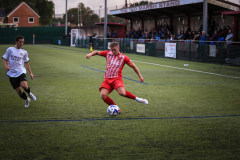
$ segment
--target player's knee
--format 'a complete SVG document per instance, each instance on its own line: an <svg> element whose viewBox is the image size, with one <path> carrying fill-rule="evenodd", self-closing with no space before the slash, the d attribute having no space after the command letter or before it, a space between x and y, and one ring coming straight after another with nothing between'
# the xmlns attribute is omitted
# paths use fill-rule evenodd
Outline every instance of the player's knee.
<svg viewBox="0 0 240 160"><path fill-rule="evenodd" d="M28 85L23 85L21 86L24 90L28 90Z"/></svg>
<svg viewBox="0 0 240 160"><path fill-rule="evenodd" d="M126 96L126 92L125 91L123 92L118 92L120 96Z"/></svg>
<svg viewBox="0 0 240 160"><path fill-rule="evenodd" d="M22 91L21 91L20 87L16 89L16 91L20 97L22 95Z"/></svg>
<svg viewBox="0 0 240 160"><path fill-rule="evenodd" d="M103 100L106 99L108 95L102 94L100 96Z"/></svg>

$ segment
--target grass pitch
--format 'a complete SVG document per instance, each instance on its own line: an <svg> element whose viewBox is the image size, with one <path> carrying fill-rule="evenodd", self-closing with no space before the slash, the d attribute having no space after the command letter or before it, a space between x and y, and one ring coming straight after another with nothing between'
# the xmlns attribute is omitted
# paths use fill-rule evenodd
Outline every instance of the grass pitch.
<svg viewBox="0 0 240 160"><path fill-rule="evenodd" d="M126 89L137 96L148 99L150 105L145 105L118 95L115 90L109 95L121 109L123 114L113 117L107 115L107 105L100 99L100 93L98 89L103 80L106 62L104 57L96 56L88 60L84 57L90 50L68 47L64 47L53 45L23 45L29 54L31 68L35 77L32 81L27 72L28 82L32 92L37 96L37 101L31 101L29 109L24 107L24 102L11 87L4 66L0 64L0 159L77 159L110 159L115 160L150 159L214 159L219 160L234 159L240 159L240 77L240 67L218 65L136 55L132 54L126 54L136 64L145 80L145 83L139 83L138 78L134 71L126 65L123 70L124 81ZM0 44L2 56L9 46Z"/></svg>

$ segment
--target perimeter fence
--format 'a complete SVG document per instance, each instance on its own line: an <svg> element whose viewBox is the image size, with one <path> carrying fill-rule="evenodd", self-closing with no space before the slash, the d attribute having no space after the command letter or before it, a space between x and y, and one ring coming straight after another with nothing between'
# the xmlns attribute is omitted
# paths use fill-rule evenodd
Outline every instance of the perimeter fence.
<svg viewBox="0 0 240 160"><path fill-rule="evenodd" d="M231 43L224 41L193 41L171 40L164 40L142 39L132 39L124 38L106 39L100 38L98 39L93 39L93 43L92 46L94 50L109 50L109 44L114 41L118 42L120 46L120 51L123 53L135 54L152 56L157 57L173 58L181 60L195 61L202 62L224 64L231 64L240 66L240 42L231 42ZM75 46L79 48L90 48L90 42L89 37L85 39L77 39Z"/></svg>
<svg viewBox="0 0 240 160"><path fill-rule="evenodd" d="M68 46L70 46L70 37L68 37L64 36L65 31L65 27L17 27L15 28L0 28L0 44L15 44L15 38L18 34L19 35L23 36L26 44L58 44Z"/></svg>

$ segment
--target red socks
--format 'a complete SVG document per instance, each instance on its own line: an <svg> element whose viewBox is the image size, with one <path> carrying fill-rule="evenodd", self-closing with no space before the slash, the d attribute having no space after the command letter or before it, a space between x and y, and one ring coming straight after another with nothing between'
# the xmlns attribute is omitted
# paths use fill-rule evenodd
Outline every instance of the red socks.
<svg viewBox="0 0 240 160"><path fill-rule="evenodd" d="M137 97L131 93L132 92L126 91L125 90L126 94L125 97L132 99L135 99Z"/></svg>
<svg viewBox="0 0 240 160"><path fill-rule="evenodd" d="M113 100L109 97L108 96L103 100L106 104L111 105L116 105ZM131 93L132 92L125 91L126 93L125 97L132 99L136 99L136 96Z"/></svg>
<svg viewBox="0 0 240 160"><path fill-rule="evenodd" d="M107 95L107 98L103 100L104 102L110 106L111 105L116 105L113 100L109 97Z"/></svg>

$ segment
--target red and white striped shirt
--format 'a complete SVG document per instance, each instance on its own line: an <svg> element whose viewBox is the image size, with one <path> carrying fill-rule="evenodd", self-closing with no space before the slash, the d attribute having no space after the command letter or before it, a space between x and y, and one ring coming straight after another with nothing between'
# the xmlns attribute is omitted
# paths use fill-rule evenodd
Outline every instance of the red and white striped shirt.
<svg viewBox="0 0 240 160"><path fill-rule="evenodd" d="M105 57L107 62L107 65L105 74L104 78L115 78L119 77L119 78L121 77L122 79L122 70L125 64L129 65L131 62L131 60L125 55L120 52L116 57L112 52L113 51L103 51L99 53L101 54L100 55Z"/></svg>

